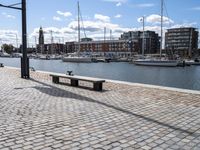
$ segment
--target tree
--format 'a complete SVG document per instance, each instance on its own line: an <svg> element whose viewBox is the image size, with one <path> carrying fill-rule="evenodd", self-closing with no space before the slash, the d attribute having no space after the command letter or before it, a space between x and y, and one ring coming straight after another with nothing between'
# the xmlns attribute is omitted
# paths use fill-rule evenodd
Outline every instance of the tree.
<svg viewBox="0 0 200 150"><path fill-rule="evenodd" d="M11 54L13 52L14 46L11 44L3 44L1 47L1 49L5 51L6 53Z"/></svg>

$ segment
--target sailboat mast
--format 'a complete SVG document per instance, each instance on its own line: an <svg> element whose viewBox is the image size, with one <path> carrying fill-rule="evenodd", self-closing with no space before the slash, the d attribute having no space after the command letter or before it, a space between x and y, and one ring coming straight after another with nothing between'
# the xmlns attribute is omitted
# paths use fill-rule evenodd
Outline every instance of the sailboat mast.
<svg viewBox="0 0 200 150"><path fill-rule="evenodd" d="M161 36L160 49L160 59L162 55L162 50L163 36L163 8L164 2L165 1L161 0Z"/></svg>
<svg viewBox="0 0 200 150"><path fill-rule="evenodd" d="M78 56L80 52L80 9L79 0L77 4L78 4Z"/></svg>
<svg viewBox="0 0 200 150"><path fill-rule="evenodd" d="M145 27L145 23L144 20L145 22L145 17L143 15L142 19L143 23L143 31L142 44L142 56L144 56L144 38L145 34L144 36L145 32L144 34Z"/></svg>

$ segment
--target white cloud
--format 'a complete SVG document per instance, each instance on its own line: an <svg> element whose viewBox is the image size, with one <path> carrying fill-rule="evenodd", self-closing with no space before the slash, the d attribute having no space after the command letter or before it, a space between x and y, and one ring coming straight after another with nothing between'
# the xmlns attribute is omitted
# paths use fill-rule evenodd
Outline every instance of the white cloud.
<svg viewBox="0 0 200 150"><path fill-rule="evenodd" d="M156 14L154 14L147 16L145 19L146 22L148 23L152 23L157 24L161 22L161 16ZM163 16L163 23L166 24L174 23L175 22L171 19L165 16Z"/></svg>
<svg viewBox="0 0 200 150"><path fill-rule="evenodd" d="M122 5L122 3L125 3L129 0L102 0L106 2L111 2L116 3L117 8L118 7Z"/></svg>
<svg viewBox="0 0 200 150"><path fill-rule="evenodd" d="M119 2L115 5L118 7L122 5L122 4L123 3Z"/></svg>
<svg viewBox="0 0 200 150"><path fill-rule="evenodd" d="M17 45L16 41L16 37L18 40L18 46L21 38L18 33L18 31L14 30L0 30L0 45L5 44L3 43L11 44L15 46Z"/></svg>
<svg viewBox="0 0 200 150"><path fill-rule="evenodd" d="M117 24L112 23L110 22L106 22L103 20L88 20L83 22L87 37L93 38L95 40L103 40L104 36L104 27L106 27L107 31L107 38L109 38L109 31L112 30L112 35L113 39L118 39L123 32L128 31L133 29L128 28L124 28ZM73 41L77 40L77 35L78 25L77 21L71 21L68 25L67 27L63 28L52 27L48 27L43 29L44 31L45 43L49 43L51 42L51 38L50 33L52 31L54 39L54 42L59 42L59 39L65 39L65 41ZM33 32L30 36L30 39L32 39L32 43L34 43L34 38L32 38L36 36L38 39L39 32L39 28L35 28ZM84 37L83 28L81 30L81 37Z"/></svg>
<svg viewBox="0 0 200 150"><path fill-rule="evenodd" d="M188 27L194 27L198 24L196 22L192 22L190 23L186 23L173 25L171 28L175 28Z"/></svg>
<svg viewBox="0 0 200 150"><path fill-rule="evenodd" d="M100 14L95 14L94 17L95 19L103 22L110 22L110 17L109 16L105 16Z"/></svg>
<svg viewBox="0 0 200 150"><path fill-rule="evenodd" d="M71 12L67 12L57 11L57 14L62 15L60 16L68 17L72 16L72 13Z"/></svg>
<svg viewBox="0 0 200 150"><path fill-rule="evenodd" d="M111 2L120 3L124 3L128 1L126 0L104 0L102 1Z"/></svg>
<svg viewBox="0 0 200 150"><path fill-rule="evenodd" d="M156 5L152 3L145 3L143 4L138 4L134 6L136 7L143 8L154 7Z"/></svg>
<svg viewBox="0 0 200 150"><path fill-rule="evenodd" d="M3 11L2 15L7 18L13 19L17 18L15 16L8 14L4 12Z"/></svg>
<svg viewBox="0 0 200 150"><path fill-rule="evenodd" d="M121 18L123 16L120 14L118 14L114 17L117 18Z"/></svg>
<svg viewBox="0 0 200 150"><path fill-rule="evenodd" d="M61 21L63 20L59 17L54 16L53 19L53 20L57 21Z"/></svg>

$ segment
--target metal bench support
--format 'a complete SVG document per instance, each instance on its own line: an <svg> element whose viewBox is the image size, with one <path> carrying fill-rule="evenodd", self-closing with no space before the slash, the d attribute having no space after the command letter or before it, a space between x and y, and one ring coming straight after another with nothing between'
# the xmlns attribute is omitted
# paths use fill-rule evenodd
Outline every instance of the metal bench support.
<svg viewBox="0 0 200 150"><path fill-rule="evenodd" d="M4 67L3 63L0 63L0 67Z"/></svg>
<svg viewBox="0 0 200 150"><path fill-rule="evenodd" d="M97 83L93 83L93 89L97 91L102 91L102 82L95 82Z"/></svg>
<svg viewBox="0 0 200 150"><path fill-rule="evenodd" d="M57 83L58 85L59 81L59 77L53 76L52 77L53 83Z"/></svg>
<svg viewBox="0 0 200 150"><path fill-rule="evenodd" d="M78 86L79 84L78 85L78 80L71 79L71 86Z"/></svg>

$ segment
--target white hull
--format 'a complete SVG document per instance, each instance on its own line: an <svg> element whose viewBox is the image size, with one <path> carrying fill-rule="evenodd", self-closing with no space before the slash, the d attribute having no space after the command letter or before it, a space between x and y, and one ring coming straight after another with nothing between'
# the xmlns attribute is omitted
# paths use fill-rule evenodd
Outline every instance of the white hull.
<svg viewBox="0 0 200 150"><path fill-rule="evenodd" d="M65 62L70 62L83 63L91 63L92 61L93 60L89 57L63 57L62 61Z"/></svg>
<svg viewBox="0 0 200 150"><path fill-rule="evenodd" d="M200 62L190 61L189 61L184 62L188 65L200 65Z"/></svg>
<svg viewBox="0 0 200 150"><path fill-rule="evenodd" d="M134 64L138 65L149 66L158 66L163 67L161 66L166 67L174 67L178 66L178 62L176 61L166 61L158 60L160 61L154 60L145 60L147 61L143 60L138 60L134 61Z"/></svg>

